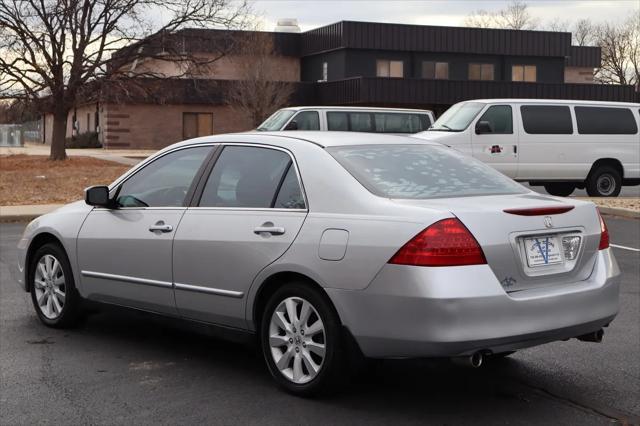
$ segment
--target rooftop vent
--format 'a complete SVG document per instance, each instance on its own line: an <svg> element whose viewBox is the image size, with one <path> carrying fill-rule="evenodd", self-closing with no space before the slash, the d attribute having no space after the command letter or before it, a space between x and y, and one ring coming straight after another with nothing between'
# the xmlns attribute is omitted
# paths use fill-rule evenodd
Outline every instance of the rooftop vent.
<svg viewBox="0 0 640 426"><path fill-rule="evenodd" d="M288 33L299 33L301 32L297 19L289 18L277 20L277 24L274 30L275 32Z"/></svg>

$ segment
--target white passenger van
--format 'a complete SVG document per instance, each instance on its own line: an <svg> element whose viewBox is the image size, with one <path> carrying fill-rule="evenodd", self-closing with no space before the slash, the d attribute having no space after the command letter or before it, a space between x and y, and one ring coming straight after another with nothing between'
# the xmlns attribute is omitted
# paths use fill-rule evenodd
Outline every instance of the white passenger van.
<svg viewBox="0 0 640 426"><path fill-rule="evenodd" d="M345 131L404 134L411 134L427 130L434 121L433 112L428 110L379 108L367 107L332 107L313 106L309 107L300 107L284 108L277 111L264 121L256 130L263 131L300 130Z"/></svg>
<svg viewBox="0 0 640 426"><path fill-rule="evenodd" d="M576 188L586 188L590 196L618 196L622 185L640 185L640 104L607 102L559 100L503 99L465 101L454 105L441 116L429 130L412 136L441 142L477 158L518 181L525 181L533 185L543 185L551 195L569 196Z"/></svg>

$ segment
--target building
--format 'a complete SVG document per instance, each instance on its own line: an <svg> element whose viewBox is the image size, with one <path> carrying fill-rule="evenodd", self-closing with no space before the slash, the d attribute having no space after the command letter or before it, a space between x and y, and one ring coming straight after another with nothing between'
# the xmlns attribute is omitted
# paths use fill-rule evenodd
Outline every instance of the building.
<svg viewBox="0 0 640 426"><path fill-rule="evenodd" d="M600 48L571 46L571 33L407 25L344 21L300 33L267 33L273 40L272 64L278 69L278 79L295 83L295 91L290 100L291 104L396 106L431 109L440 114L455 102L477 98L532 98L637 101L637 94L632 86L594 84L593 73L600 65ZM151 59L124 65L138 71L155 71L173 79L161 82L149 81L145 96L120 96L118 90L103 90L99 97L83 102L70 114L68 136L97 131L101 143L108 148L159 148L185 138L208 134L247 130L252 126L224 100L224 87L239 76L240 56L230 51L205 71L194 70L186 76L180 64ZM225 44L228 37L243 33L223 30L184 30L170 36L171 41L164 40L154 47L160 53L166 43L181 43L181 49L191 49L203 55L215 55L216 46ZM45 141L50 139L51 117L45 116Z"/></svg>

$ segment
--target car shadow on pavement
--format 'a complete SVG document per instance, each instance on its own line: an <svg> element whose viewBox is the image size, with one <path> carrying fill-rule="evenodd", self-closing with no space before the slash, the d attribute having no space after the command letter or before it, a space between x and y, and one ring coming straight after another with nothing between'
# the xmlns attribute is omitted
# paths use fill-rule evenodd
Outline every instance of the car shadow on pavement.
<svg viewBox="0 0 640 426"><path fill-rule="evenodd" d="M530 422L552 422L562 415L576 416L576 408L524 384L523 363L516 358L488 361L482 368L473 369L451 364L448 360L378 361L363 374L348 379L338 392L315 399L305 399L289 395L277 389L269 375L257 347L222 340L207 326L117 307L102 306L88 315L76 329L62 331L54 330L46 334L48 341L60 340L59 333L64 333L64 344L71 352L81 346L95 358L95 371L107 374L111 372L121 381L149 387L161 383L177 394L205 396L224 394L224 408L231 415L236 404L243 406L248 399L257 419L261 410L267 410L269 422L296 423L291 418L273 410L273 404L285 404L297 407L294 411L310 410L316 417L309 423L342 422L351 416L359 422L376 423L403 422L419 422L427 418L431 422L446 423L454 419L466 422L482 421L509 422L525 417ZM206 421L209 408L181 419L188 423ZM593 413L582 412L589 419Z"/></svg>

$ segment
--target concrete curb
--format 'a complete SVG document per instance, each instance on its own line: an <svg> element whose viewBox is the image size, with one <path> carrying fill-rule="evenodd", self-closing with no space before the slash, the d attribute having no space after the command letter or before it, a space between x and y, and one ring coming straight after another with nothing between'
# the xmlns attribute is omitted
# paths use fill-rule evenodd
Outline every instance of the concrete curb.
<svg viewBox="0 0 640 426"><path fill-rule="evenodd" d="M610 215L628 218L632 218L639 219L640 217L640 211L625 208L611 207L598 206L601 213L605 215Z"/></svg>

